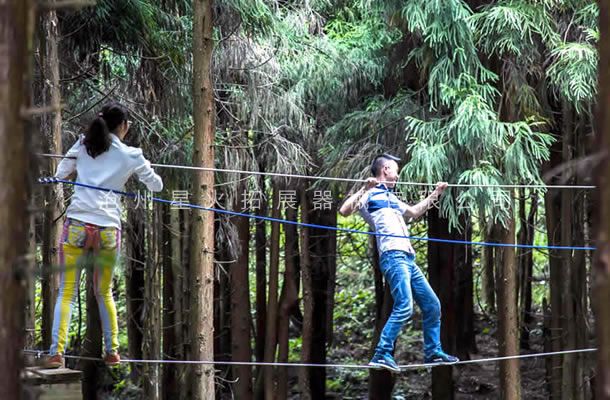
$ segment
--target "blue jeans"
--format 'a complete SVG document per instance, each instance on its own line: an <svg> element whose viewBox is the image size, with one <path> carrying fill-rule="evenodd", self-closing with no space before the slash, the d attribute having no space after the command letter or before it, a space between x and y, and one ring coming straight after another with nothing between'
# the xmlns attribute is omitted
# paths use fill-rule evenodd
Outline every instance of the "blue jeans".
<svg viewBox="0 0 610 400"><path fill-rule="evenodd" d="M377 354L391 354L394 349L394 345L400 331L407 321L411 318L413 309L413 297L421 309L423 316L424 349L425 357L429 357L441 350L440 336L441 320L441 312L440 301L430 286L427 280L415 262L414 255L400 250L387 250L380 256L380 270L389 284L394 302L392 311L381 333L376 350Z"/></svg>

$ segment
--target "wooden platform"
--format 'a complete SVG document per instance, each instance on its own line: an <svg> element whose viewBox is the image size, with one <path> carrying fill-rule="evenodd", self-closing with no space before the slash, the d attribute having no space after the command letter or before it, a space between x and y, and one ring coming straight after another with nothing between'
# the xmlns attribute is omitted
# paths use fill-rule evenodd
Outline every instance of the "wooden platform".
<svg viewBox="0 0 610 400"><path fill-rule="evenodd" d="M24 399L51 400L82 400L81 382L82 372L65 368L53 369L46 369L39 367L27 367L22 374L22 378L24 385Z"/></svg>

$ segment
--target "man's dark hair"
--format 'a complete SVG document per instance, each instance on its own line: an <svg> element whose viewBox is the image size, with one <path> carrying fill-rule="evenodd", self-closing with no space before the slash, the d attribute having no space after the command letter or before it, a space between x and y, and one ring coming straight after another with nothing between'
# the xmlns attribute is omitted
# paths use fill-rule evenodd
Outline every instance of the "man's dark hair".
<svg viewBox="0 0 610 400"><path fill-rule="evenodd" d="M400 160L399 158L385 153L380 155L376 156L372 163L371 168L371 172L373 176L378 176L382 168L387 161L394 161L399 162Z"/></svg>

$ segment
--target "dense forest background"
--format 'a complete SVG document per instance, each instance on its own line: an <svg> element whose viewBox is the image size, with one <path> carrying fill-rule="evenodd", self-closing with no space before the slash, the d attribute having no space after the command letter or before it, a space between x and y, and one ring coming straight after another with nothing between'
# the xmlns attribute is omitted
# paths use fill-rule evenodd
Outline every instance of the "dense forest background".
<svg viewBox="0 0 610 400"><path fill-rule="evenodd" d="M141 147L151 162L264 172L260 175L156 167L166 186L160 197L263 216L349 229L368 230L362 218L337 216L337 207L359 184L315 179L324 176L365 179L373 156L386 152L402 158L400 181L457 183L427 215L409 225L413 236L543 246L593 246L597 197L592 189L542 189L543 185L594 185L595 154L594 127L598 72L598 4L587 0L336 0L99 0L93 5L75 8L52 0L35 16L29 96L35 113L28 125L35 153L61 154L72 145L104 103L115 99L128 107L134 122L127 143ZM145 196L137 201L125 199L123 255L115 280L123 356L135 359L206 359L212 350L214 360L366 364L391 306L391 297L379 271L375 245L368 234L311 228L154 203ZM68 360L72 368L83 368L85 398L124 399L350 399L591 398L596 375L594 353L573 353L559 356L406 371L399 375L366 369L217 366L126 364L112 371L89 360ZM443 348L463 360L594 347L592 251L514 248L414 241L418 261L442 301ZM56 251L71 186L37 185L32 189L28 247L35 267L28 291L26 348L48 349L57 279ZM83 280L70 333L69 354L100 356L101 335L89 281ZM423 355L420 314L416 314L397 344L398 364L421 363ZM52 176L59 159L39 156L32 159L31 176ZM433 186L400 185L401 196L414 203ZM314 179L276 178L266 173L303 174ZM537 188L504 188L493 185L542 185ZM142 190L134 181L128 191Z"/></svg>

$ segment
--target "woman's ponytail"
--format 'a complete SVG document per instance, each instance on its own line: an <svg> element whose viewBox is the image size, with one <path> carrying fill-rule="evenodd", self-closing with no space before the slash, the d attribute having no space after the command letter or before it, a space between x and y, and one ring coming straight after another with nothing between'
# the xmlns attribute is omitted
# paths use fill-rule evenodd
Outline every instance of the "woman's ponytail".
<svg viewBox="0 0 610 400"><path fill-rule="evenodd" d="M94 158L109 150L112 140L110 134L122 123L128 120L128 112L125 107L118 103L109 103L103 107L101 112L98 115L91 123L84 139L84 144L89 155Z"/></svg>
<svg viewBox="0 0 610 400"><path fill-rule="evenodd" d="M95 158L109 149L111 142L110 132L107 124L102 114L100 114L91 123L84 139L84 144L89 155L93 158Z"/></svg>

